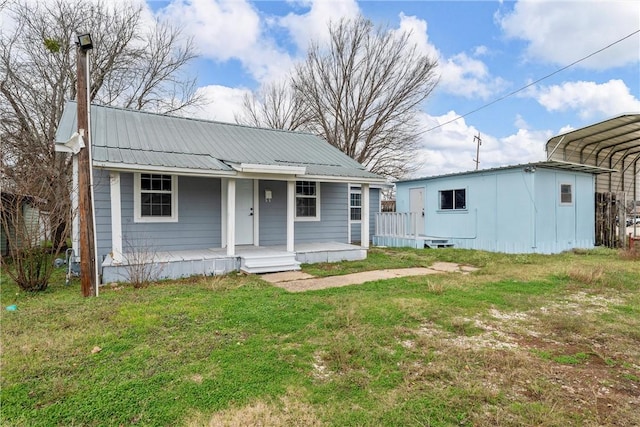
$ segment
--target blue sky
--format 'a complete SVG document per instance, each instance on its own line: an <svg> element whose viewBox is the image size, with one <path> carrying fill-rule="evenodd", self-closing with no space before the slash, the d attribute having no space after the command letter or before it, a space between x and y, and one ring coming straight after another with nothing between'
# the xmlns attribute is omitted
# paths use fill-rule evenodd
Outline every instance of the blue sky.
<svg viewBox="0 0 640 427"><path fill-rule="evenodd" d="M328 23L332 20L360 15L396 30L411 31L413 40L422 51L438 59L440 83L424 105L420 118L423 128L427 130L481 107L631 34L636 34L600 53L491 106L423 134L416 177L474 169L475 152L474 135L480 133L483 142L480 157L480 168L544 160L544 144L552 136L627 112L640 112L640 13L638 0L472 1L378 1L332 0L274 1L222 0L147 0L148 13L185 27L185 34L193 37L201 56L193 70L198 74L200 90L208 99L207 106L190 113L211 120L232 121L244 94L266 82L283 78L295 63L303 58L309 40L326 40Z"/></svg>

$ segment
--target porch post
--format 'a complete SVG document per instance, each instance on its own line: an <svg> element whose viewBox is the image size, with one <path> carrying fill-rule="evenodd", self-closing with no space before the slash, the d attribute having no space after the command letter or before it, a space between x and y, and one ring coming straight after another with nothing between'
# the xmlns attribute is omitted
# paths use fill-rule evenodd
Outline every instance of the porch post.
<svg viewBox="0 0 640 427"><path fill-rule="evenodd" d="M363 183L361 187L362 206L361 211L361 247L368 249L369 245L370 209L370 199L369 184Z"/></svg>
<svg viewBox="0 0 640 427"><path fill-rule="evenodd" d="M73 154L72 165L72 189L71 194L72 216L72 247L74 251L74 257L80 257L79 249L80 241L79 211L78 213L79 205L79 173L78 156Z"/></svg>
<svg viewBox="0 0 640 427"><path fill-rule="evenodd" d="M287 181L287 205L286 209L287 213L286 218L287 216L286 223L287 237L286 250L289 252L294 252L294 230L295 208L295 181Z"/></svg>
<svg viewBox="0 0 640 427"><path fill-rule="evenodd" d="M226 219L227 205L228 183L228 178L221 178L221 193L220 197L221 201L220 211L221 225L221 248L227 248L227 223Z"/></svg>
<svg viewBox="0 0 640 427"><path fill-rule="evenodd" d="M259 225L259 219L260 211L259 209L260 203L259 180L254 178L253 183L253 238L254 246L259 246L259 238L260 234Z"/></svg>
<svg viewBox="0 0 640 427"><path fill-rule="evenodd" d="M116 171L112 171L110 174L110 191L111 229L112 251L112 258L114 263L122 263L123 254L122 253L122 232L121 209L121 198L120 173Z"/></svg>
<svg viewBox="0 0 640 427"><path fill-rule="evenodd" d="M227 256L235 256L235 221L236 199L236 178L229 178L227 184L227 222L226 236L227 248Z"/></svg>

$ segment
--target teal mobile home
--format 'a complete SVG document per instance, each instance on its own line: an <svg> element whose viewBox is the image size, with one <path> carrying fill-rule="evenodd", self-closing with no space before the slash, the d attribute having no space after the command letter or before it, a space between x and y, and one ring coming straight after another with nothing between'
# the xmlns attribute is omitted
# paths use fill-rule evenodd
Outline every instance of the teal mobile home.
<svg viewBox="0 0 640 427"><path fill-rule="evenodd" d="M595 239L595 174L609 172L609 169L556 161L534 163L400 181L397 185L397 214L378 213L373 243L379 245L424 247L429 246L449 246L509 253L556 253L575 248L593 248Z"/></svg>

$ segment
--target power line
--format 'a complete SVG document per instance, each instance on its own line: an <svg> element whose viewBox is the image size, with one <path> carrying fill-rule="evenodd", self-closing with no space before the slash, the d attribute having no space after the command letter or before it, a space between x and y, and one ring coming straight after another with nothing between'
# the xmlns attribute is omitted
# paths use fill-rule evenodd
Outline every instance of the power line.
<svg viewBox="0 0 640 427"><path fill-rule="evenodd" d="M532 86L569 68L596 55L625 40L639 33L640 33L640 29L631 33L624 37L619 39L600 49L561 68L522 87L496 99L473 110L433 127L419 133L419 135L426 133L439 128L475 113L503 100L516 94Z"/></svg>

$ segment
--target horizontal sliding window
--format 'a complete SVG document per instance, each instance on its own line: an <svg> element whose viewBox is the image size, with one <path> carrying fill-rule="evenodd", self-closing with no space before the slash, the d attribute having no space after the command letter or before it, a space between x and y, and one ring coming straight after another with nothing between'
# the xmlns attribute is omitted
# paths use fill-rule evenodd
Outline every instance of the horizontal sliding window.
<svg viewBox="0 0 640 427"><path fill-rule="evenodd" d="M453 190L444 190L439 192L440 200L439 210L466 210L466 189L455 189Z"/></svg>

